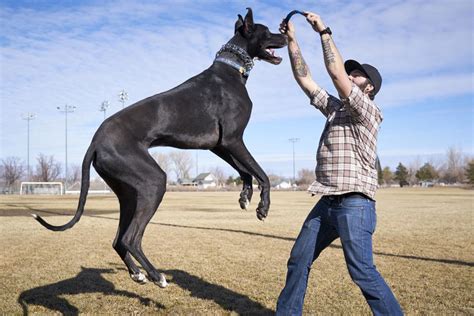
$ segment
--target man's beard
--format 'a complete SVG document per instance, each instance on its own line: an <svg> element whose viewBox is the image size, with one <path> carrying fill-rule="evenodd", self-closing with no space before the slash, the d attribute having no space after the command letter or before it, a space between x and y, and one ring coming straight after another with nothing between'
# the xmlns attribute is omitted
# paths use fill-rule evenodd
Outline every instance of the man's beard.
<svg viewBox="0 0 474 316"><path fill-rule="evenodd" d="M365 77L365 81L362 83L358 85L357 85L360 89L361 91L365 93L365 88L370 84L371 84L370 80L366 78Z"/></svg>

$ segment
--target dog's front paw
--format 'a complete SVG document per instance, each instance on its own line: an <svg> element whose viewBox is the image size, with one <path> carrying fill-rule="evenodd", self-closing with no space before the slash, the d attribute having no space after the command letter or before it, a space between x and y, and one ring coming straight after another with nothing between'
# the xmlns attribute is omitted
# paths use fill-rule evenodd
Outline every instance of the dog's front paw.
<svg viewBox="0 0 474 316"><path fill-rule="evenodd" d="M240 208L243 210L247 210L248 207L250 203L248 199L244 198L241 197L239 200Z"/></svg>
<svg viewBox="0 0 474 316"><path fill-rule="evenodd" d="M252 197L252 193L253 193L252 189L247 187L242 190L240 194L239 202L241 209L246 210L247 210L248 207L250 203Z"/></svg>
<svg viewBox="0 0 474 316"><path fill-rule="evenodd" d="M260 201L258 206L256 210L256 214L258 219L262 221L267 217L268 213L268 207L266 207L262 201Z"/></svg>

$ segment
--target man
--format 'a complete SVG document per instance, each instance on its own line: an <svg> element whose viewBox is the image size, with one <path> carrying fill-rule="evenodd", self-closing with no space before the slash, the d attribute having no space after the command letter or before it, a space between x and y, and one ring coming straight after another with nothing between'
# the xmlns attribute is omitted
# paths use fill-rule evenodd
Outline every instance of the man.
<svg viewBox="0 0 474 316"><path fill-rule="evenodd" d="M323 195L306 219L290 254L286 283L279 297L277 305L277 315L301 315L309 272L312 264L330 243L340 236L346 263L352 279L360 288L374 315L396 315L403 314L400 306L389 287L374 266L372 248L372 235L375 229L376 220L374 194L377 187L376 154L377 133L382 119L382 114L373 100L381 86L382 80L377 68L348 59L344 64L331 36L331 30L326 27L319 16L310 12L305 12L306 19L315 31L320 34L326 68L341 99L333 97L315 83L303 58L296 40L294 27L291 22L280 24L280 32L288 36L288 49L294 77L313 105L325 115L327 122L321 137L317 154L316 180L308 189L311 193Z"/></svg>

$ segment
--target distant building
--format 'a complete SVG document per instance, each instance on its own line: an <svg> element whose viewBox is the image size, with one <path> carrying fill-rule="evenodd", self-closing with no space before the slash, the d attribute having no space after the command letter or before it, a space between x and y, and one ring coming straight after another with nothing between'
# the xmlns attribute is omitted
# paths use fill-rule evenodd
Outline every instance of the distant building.
<svg viewBox="0 0 474 316"><path fill-rule="evenodd" d="M177 182L178 185L185 186L196 186L196 184L192 181L194 180L188 179L178 179Z"/></svg>
<svg viewBox="0 0 474 316"><path fill-rule="evenodd" d="M434 187L434 183L431 181L421 181L420 184L421 187Z"/></svg>
<svg viewBox="0 0 474 316"><path fill-rule="evenodd" d="M216 177L211 173L200 173L193 181L192 179L192 183L200 189L205 189L215 187L217 187L218 183L218 181Z"/></svg>
<svg viewBox="0 0 474 316"><path fill-rule="evenodd" d="M283 181L274 187L277 189L288 189L292 188L292 186L291 182Z"/></svg>

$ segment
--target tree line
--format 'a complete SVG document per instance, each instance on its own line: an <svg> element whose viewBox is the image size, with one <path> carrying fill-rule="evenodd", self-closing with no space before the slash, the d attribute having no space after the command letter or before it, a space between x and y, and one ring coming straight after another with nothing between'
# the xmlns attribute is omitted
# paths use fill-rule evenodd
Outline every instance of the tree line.
<svg viewBox="0 0 474 316"><path fill-rule="evenodd" d="M440 184L474 184L474 159L466 157L461 151L454 148L449 148L446 154L446 157L443 163L425 162L422 164L417 160L406 166L400 162L393 172L390 168L386 167L379 171L379 185L389 185L396 184L401 186L416 185L421 183Z"/></svg>
<svg viewBox="0 0 474 316"><path fill-rule="evenodd" d="M424 182L443 183L447 184L458 183L465 183L474 184L474 159L466 157L461 151L454 148L449 148L443 163L426 162L422 164L417 160L407 166L400 162L394 171L390 167L378 168L378 179L380 185L398 185L402 186L415 185ZM3 192L18 192L20 181L34 181L43 182L62 181L71 185L80 181L81 175L81 168L77 165L71 165L68 169L68 180L61 177L64 166L53 157L40 153L36 159L36 165L29 170L23 161L18 157L8 157L0 160L0 177L3 182ZM195 162L190 152L186 151L173 151L168 153L152 153L152 156L163 171L170 175L174 175L175 180L184 179L191 179L191 171ZM270 172L268 176L272 187L284 181L294 183L300 186L310 185L315 179L314 170L308 169L300 169L294 182L291 178L277 175ZM241 178L228 175L219 167L214 167L206 170L215 176L219 186L232 185L241 185ZM168 180L169 185L176 182Z"/></svg>
<svg viewBox="0 0 474 316"><path fill-rule="evenodd" d="M68 168L68 178L66 179L62 176L64 167L53 155L49 156L41 153L36 157L36 164L28 170L28 166L18 157L11 156L0 160L0 178L3 183L3 191L11 193L17 192L21 181L47 182L62 181L68 185L72 185L80 181L81 177L81 166L72 164ZM191 179L191 172L194 162L190 152L184 151L173 151L167 154L161 153L153 153L152 156L163 171L168 175L174 175L176 179ZM227 179L225 173L218 167L214 167L209 170L217 179L219 183L225 184Z"/></svg>

